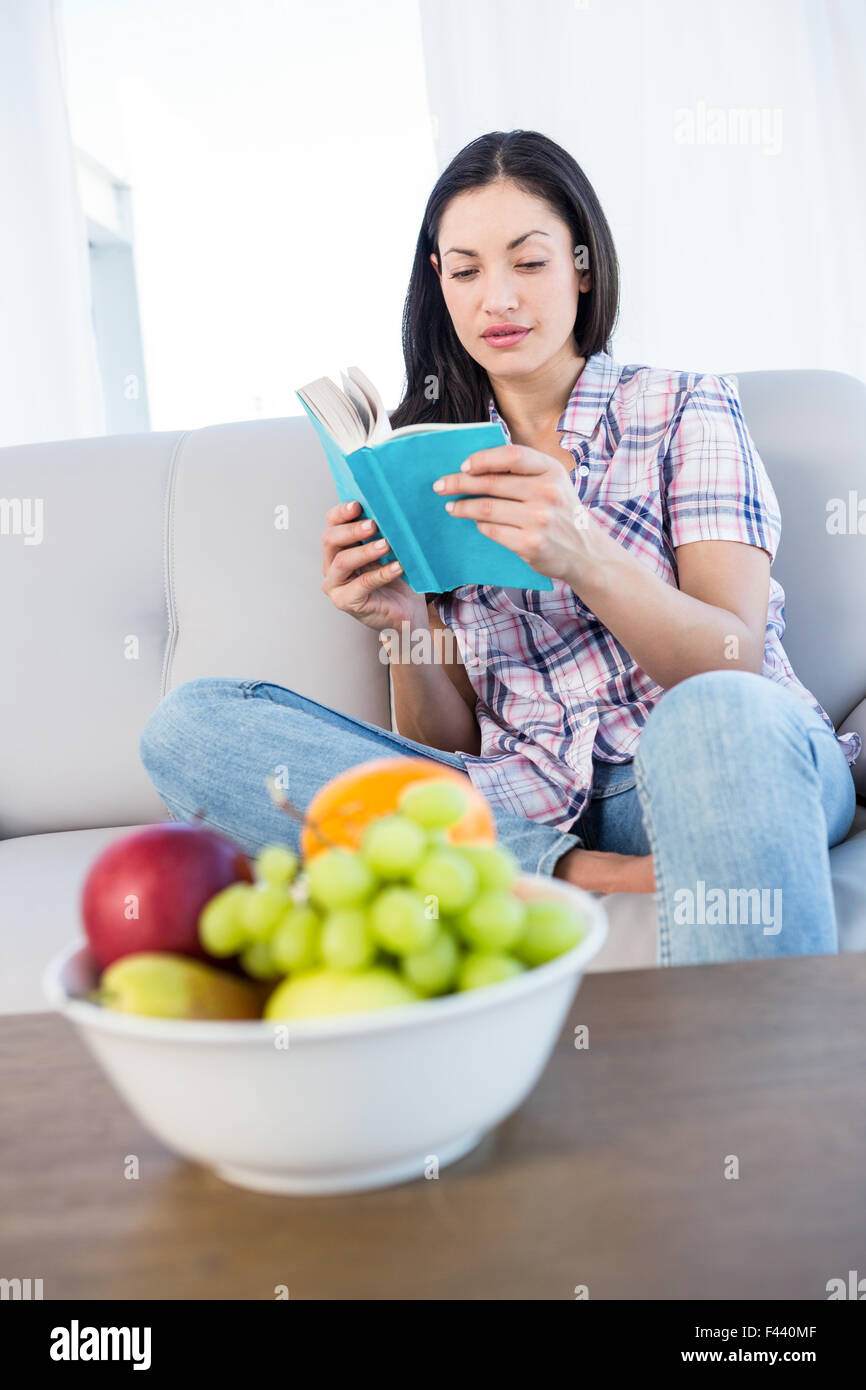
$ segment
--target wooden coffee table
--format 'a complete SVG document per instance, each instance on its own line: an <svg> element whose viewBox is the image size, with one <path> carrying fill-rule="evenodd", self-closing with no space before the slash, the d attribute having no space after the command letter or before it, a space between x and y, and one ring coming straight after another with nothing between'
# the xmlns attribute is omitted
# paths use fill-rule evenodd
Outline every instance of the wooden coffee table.
<svg viewBox="0 0 866 1390"><path fill-rule="evenodd" d="M127 1111L68 1023L53 1013L0 1018L0 1078L4 1107L0 1169L0 1276L42 1278L45 1299L272 1299L281 1284L293 1299L574 1299L576 1286L587 1285L590 1299L826 1299L827 1280L866 1270L866 1174L864 1152L866 1044L866 954L596 974L585 977L547 1070L527 1102L468 1156L433 1179L342 1197L286 1198L246 1193L166 1151ZM589 1050L574 1049L574 1029L588 1025ZM140 1177L124 1177L128 1155L138 1156Z"/></svg>

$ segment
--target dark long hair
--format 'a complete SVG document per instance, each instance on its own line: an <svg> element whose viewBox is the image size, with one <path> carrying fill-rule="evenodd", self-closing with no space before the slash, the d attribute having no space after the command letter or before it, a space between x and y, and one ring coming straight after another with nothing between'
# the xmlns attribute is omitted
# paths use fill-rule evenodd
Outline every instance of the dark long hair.
<svg viewBox="0 0 866 1390"><path fill-rule="evenodd" d="M456 154L437 180L426 205L403 311L402 334L405 371L404 395L390 418L393 428L420 423L469 423L489 420L488 401L491 391L486 371L468 354L455 333L438 278L429 258L434 251L439 259L439 227L447 205L458 194L508 178L528 193L545 199L571 230L572 245L586 247L593 288L580 295L573 333L579 354L586 357L608 348L618 315L619 269L612 233L593 188L575 159L555 142L537 131L492 132L478 137Z"/></svg>
<svg viewBox="0 0 866 1390"><path fill-rule="evenodd" d="M469 423L489 420L488 401L492 391L486 371L470 356L457 337L429 254L436 252L440 265L439 228L447 205L457 194L508 179L530 194L543 198L569 227L573 245L585 247L593 288L580 294L573 332L578 353L586 358L599 351L608 351L619 308L619 268L611 230L594 190L576 160L558 144L539 132L519 130L495 131L476 138L455 155L436 182L425 209L403 311L402 330L405 377L403 398L389 418L393 428L420 423Z"/></svg>

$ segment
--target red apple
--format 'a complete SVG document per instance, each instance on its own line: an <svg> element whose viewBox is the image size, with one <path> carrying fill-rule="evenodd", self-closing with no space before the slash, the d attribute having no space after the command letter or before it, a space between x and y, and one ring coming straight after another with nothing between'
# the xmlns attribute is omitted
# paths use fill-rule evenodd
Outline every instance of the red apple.
<svg viewBox="0 0 866 1390"><path fill-rule="evenodd" d="M246 854L228 837L205 826L178 822L148 825L110 844L94 861L82 886L81 908L84 927L92 954L100 970L130 953L161 950L209 960L198 939L198 915L211 897L235 881L253 881L252 867Z"/></svg>

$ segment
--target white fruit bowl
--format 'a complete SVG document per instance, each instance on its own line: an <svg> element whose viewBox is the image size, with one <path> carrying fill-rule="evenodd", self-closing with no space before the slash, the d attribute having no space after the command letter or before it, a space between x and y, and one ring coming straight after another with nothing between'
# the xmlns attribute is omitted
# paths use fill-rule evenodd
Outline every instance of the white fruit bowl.
<svg viewBox="0 0 866 1390"><path fill-rule="evenodd" d="M461 1158L526 1099L546 1066L588 961L598 953L607 937L607 918L600 900L557 878L525 873L514 884L519 896L563 898L581 913L588 927L583 941L563 955L501 984L376 1011L286 1023L170 1021L118 1013L74 996L95 988L97 975L87 947L76 943L53 960L42 982L49 1001L75 1024L115 1087L145 1126L171 1149L214 1170L224 1181L259 1191L303 1195L352 1192L412 1180Z"/></svg>

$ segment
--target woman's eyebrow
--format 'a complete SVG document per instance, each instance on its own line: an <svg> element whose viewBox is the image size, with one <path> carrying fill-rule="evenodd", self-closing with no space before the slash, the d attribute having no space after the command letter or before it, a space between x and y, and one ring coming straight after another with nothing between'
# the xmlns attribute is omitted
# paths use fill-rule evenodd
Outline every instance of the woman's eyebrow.
<svg viewBox="0 0 866 1390"><path fill-rule="evenodd" d="M508 243L505 250L512 250L532 235L538 235L549 236L550 234L539 229L535 229L525 233ZM451 248L444 252L443 256L450 254L460 254L472 257L477 257L479 253L475 251L456 248Z"/></svg>

